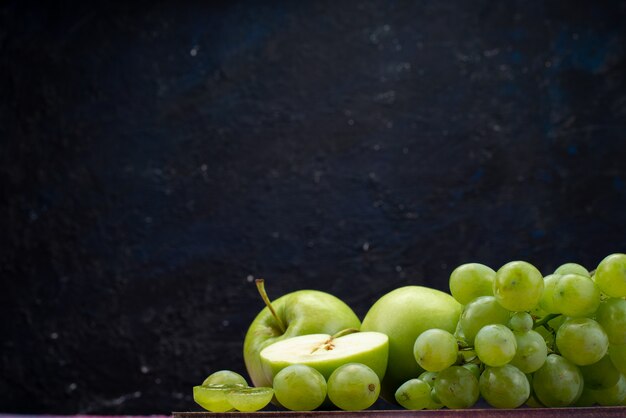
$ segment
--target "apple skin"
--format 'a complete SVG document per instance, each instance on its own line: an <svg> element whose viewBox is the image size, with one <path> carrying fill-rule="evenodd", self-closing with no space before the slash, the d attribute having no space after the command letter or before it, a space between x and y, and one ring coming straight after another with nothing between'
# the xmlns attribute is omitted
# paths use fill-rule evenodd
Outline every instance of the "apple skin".
<svg viewBox="0 0 626 418"><path fill-rule="evenodd" d="M361 324L359 319L350 307L340 299L330 294L315 290L299 290L280 297L272 302L272 306L285 325L286 330L283 334L267 306L258 314L251 324L246 334L244 342L244 359L246 367L254 386L261 387L272 387L271 377L265 376L260 356L260 351L272 343L295 336L310 334L328 334L333 335L340 331L350 328L359 329Z"/></svg>
<svg viewBox="0 0 626 418"><path fill-rule="evenodd" d="M420 286L406 286L394 290L381 297L370 309L363 320L361 331L375 331L387 334L389 338L389 356L386 374L381 384L381 396L390 403L395 403L395 392L400 385L420 374L421 370L414 357L413 350L415 341L420 334L428 329L439 328L454 334L463 306L450 295L441 291Z"/></svg>

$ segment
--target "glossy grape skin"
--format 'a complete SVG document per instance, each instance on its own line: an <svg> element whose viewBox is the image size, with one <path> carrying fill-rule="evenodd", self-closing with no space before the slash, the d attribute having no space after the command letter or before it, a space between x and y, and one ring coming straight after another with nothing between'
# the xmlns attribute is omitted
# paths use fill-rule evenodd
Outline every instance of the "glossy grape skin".
<svg viewBox="0 0 626 418"><path fill-rule="evenodd" d="M532 373L539 369L544 363L547 357L548 349L545 340L538 332L532 330L527 332L514 332L515 338L516 338L517 348L514 358L511 360L510 364L518 368L524 373Z"/></svg>
<svg viewBox="0 0 626 418"><path fill-rule="evenodd" d="M526 402L530 395L530 386L525 374L514 366L508 364L501 367L487 367L480 377L479 384L480 392L484 399L492 406L498 408L517 408Z"/></svg>
<svg viewBox="0 0 626 418"><path fill-rule="evenodd" d="M372 369L365 365L360 363L348 363L337 368L330 376L327 383L328 391L328 396L332 403L341 409L348 411L358 411L368 408L376 402L380 393L380 381L378 376Z"/></svg>
<svg viewBox="0 0 626 418"><path fill-rule="evenodd" d="M572 317L579 317L591 315L597 310L600 304L600 291L594 282L588 277L573 274L569 274L560 277L556 283L553 290L553 300L554 308L564 315Z"/></svg>
<svg viewBox="0 0 626 418"><path fill-rule="evenodd" d="M529 313L525 312L518 312L512 315L508 323L508 326L511 330L516 331L524 332L532 330L533 325L533 321L532 317Z"/></svg>
<svg viewBox="0 0 626 418"><path fill-rule="evenodd" d="M594 390L607 389L615 385L618 381L620 377L620 372L614 365L611 360L609 355L607 354L599 361L587 366L579 366L584 378L585 386Z"/></svg>
<svg viewBox="0 0 626 418"><path fill-rule="evenodd" d="M274 392L272 388L266 387L248 387L244 388L239 388L226 391L225 396L227 401L237 410L243 412L252 412L257 411L267 406L272 399Z"/></svg>
<svg viewBox="0 0 626 418"><path fill-rule="evenodd" d="M604 406L613 406L626 405L626 378L624 375L620 375L618 382L610 388L599 390L594 390L593 393L595 399L598 404Z"/></svg>
<svg viewBox="0 0 626 418"><path fill-rule="evenodd" d="M555 354L550 354L541 368L534 373L532 383L534 395L543 405L550 407L563 407L573 404L578 398L582 392L584 385L583 376L577 366L565 358Z"/></svg>
<svg viewBox="0 0 626 418"><path fill-rule="evenodd" d="M213 412L225 412L230 411L234 408L226 398L226 392L231 389L243 387L236 385L231 385L212 384L193 387L193 397L195 402L206 410Z"/></svg>
<svg viewBox="0 0 626 418"><path fill-rule="evenodd" d="M553 297L554 293L554 289L557 283L561 276L556 274L548 275L549 276L544 277L544 290L540 299L539 303L539 307L544 311L551 314L560 313L558 309L555 306Z"/></svg>
<svg viewBox="0 0 626 418"><path fill-rule="evenodd" d="M211 374L203 381L202 386L217 385L237 385L247 387L248 385L244 377L237 373L233 371L227 370L221 370Z"/></svg>
<svg viewBox="0 0 626 418"><path fill-rule="evenodd" d="M572 274L576 274L587 277L590 277L590 273L585 267L579 264L575 263L565 263L557 268L554 273L555 274L559 275Z"/></svg>
<svg viewBox="0 0 626 418"><path fill-rule="evenodd" d="M403 407L410 410L418 410L427 409L431 402L431 386L426 382L418 378L416 379L412 379L404 383L395 391L395 400Z"/></svg>
<svg viewBox="0 0 626 418"><path fill-rule="evenodd" d="M616 253L608 256L601 261L597 268L594 276L595 282L602 292L611 297L619 298L620 297L626 297L626 254L620 253Z"/></svg>
<svg viewBox="0 0 626 418"><path fill-rule="evenodd" d="M327 384L322 374L308 365L295 364L286 367L278 372L274 377L273 382L274 393L278 402L286 408L295 411L310 411L316 409L324 402L327 392Z"/></svg>
<svg viewBox="0 0 626 418"><path fill-rule="evenodd" d="M619 298L611 298L601 303L596 313L596 320L603 328L606 332L610 343L616 345L626 345L626 300Z"/></svg>
<svg viewBox="0 0 626 418"><path fill-rule="evenodd" d="M449 281L450 294L460 303L464 305L481 296L489 296L493 295L493 282L496 274L494 270L487 266L477 263L468 263L459 266L452 272Z"/></svg>
<svg viewBox="0 0 626 418"><path fill-rule="evenodd" d="M435 393L440 402L445 406L451 409L471 408L479 398L479 386L478 381L472 372L460 366L453 366L440 372L439 371L434 387Z"/></svg>
<svg viewBox="0 0 626 418"><path fill-rule="evenodd" d="M468 344L473 345L475 337L479 330L484 326L491 324L504 324L508 323L510 317L510 313L498 303L494 296L484 296L476 299L465 306L460 318L459 325L463 332L463 335Z"/></svg>
<svg viewBox="0 0 626 418"><path fill-rule="evenodd" d="M597 322L589 318L568 318L558 329L556 335L556 344L562 356L578 365L589 365L597 362L601 360L607 352L609 343L607 334Z"/></svg>
<svg viewBox="0 0 626 418"><path fill-rule="evenodd" d="M530 263L522 261L514 261L506 264L497 271L493 286L493 293L499 303L506 309L510 311L529 311L538 305L543 291L544 285L543 275Z"/></svg>
<svg viewBox="0 0 626 418"><path fill-rule="evenodd" d="M481 374L480 368L477 364L471 363L467 363L462 365L462 366L472 372L477 379L479 379Z"/></svg>
<svg viewBox="0 0 626 418"><path fill-rule="evenodd" d="M421 367L427 371L438 372L452 365L456 362L458 354L458 344L456 338L450 333L444 330L438 329L429 329L418 336L414 345L414 355L417 362Z"/></svg>
<svg viewBox="0 0 626 418"><path fill-rule="evenodd" d="M516 338L511 330L502 324L493 324L483 327L476 336L474 348L480 360L487 365L494 367L502 366L508 363L514 358L517 348Z"/></svg>

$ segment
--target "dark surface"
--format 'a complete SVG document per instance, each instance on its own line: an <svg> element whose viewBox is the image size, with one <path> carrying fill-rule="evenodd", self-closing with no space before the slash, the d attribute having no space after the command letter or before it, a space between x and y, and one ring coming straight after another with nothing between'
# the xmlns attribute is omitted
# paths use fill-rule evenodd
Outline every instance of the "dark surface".
<svg viewBox="0 0 626 418"><path fill-rule="evenodd" d="M361 317L379 296L404 284L422 284L446 290L450 271L462 262L479 261L495 268L512 259L530 260L546 274L565 261L577 261L593 269L606 254L626 251L626 2L438 2L332 2L192 4L78 5L31 6L15 1L0 5L0 211L1 343L0 411L30 413L158 413L194 409L190 389L212 371L225 367L244 373L241 350L245 329L262 306L251 279L265 277L271 298L303 287L326 290L344 299Z"/></svg>

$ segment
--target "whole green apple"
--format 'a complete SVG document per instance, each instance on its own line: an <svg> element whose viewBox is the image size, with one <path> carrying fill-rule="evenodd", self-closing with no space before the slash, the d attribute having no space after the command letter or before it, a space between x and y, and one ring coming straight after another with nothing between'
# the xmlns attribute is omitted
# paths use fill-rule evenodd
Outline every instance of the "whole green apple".
<svg viewBox="0 0 626 418"><path fill-rule="evenodd" d="M422 332L432 328L442 329L454 334L463 306L450 295L435 289L419 286L406 286L394 290L381 297L370 309L363 320L361 331L375 331L385 333L389 338L389 356L386 374L381 384L381 396L389 402L395 403L395 393L398 387L410 379L419 375L421 370L414 357L413 349L415 341Z"/></svg>
<svg viewBox="0 0 626 418"><path fill-rule="evenodd" d="M246 367L254 386L272 386L271 376L265 376L259 352L269 345L287 338L310 334L328 334L333 335L340 331L350 328L359 329L361 324L359 319L349 306L333 295L318 290L299 290L283 296L270 303L264 289L262 280L258 280L257 286L267 306L258 314L249 327L244 342L244 359Z"/></svg>

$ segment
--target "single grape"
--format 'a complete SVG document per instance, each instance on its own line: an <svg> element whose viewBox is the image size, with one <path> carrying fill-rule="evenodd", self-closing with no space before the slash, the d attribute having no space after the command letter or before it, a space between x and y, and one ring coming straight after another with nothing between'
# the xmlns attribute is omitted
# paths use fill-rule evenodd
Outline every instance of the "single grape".
<svg viewBox="0 0 626 418"><path fill-rule="evenodd" d="M610 343L616 345L626 345L626 300L619 298L610 298L600 304L596 314L596 320L603 328L606 332Z"/></svg>
<svg viewBox="0 0 626 418"><path fill-rule="evenodd" d="M479 396L479 384L472 372L460 366L452 366L440 372L439 373L435 382L434 390L436 396L443 405L451 409L471 408L477 401Z"/></svg>
<svg viewBox="0 0 626 418"><path fill-rule="evenodd" d="M436 393L436 391L434 387L433 387L430 394L431 396L431 402L427 408L427 409L432 410L437 410L443 408L444 406L441 402Z"/></svg>
<svg viewBox="0 0 626 418"><path fill-rule="evenodd" d="M418 379L422 380L428 383L430 385L429 386L433 387L438 373L437 372L433 372L425 371L418 376Z"/></svg>
<svg viewBox="0 0 626 418"><path fill-rule="evenodd" d="M501 367L487 367L480 377L479 384L480 392L484 399L492 406L498 408L517 408L526 402L530 395L530 385L524 373L514 366L508 364Z"/></svg>
<svg viewBox="0 0 626 418"><path fill-rule="evenodd" d="M243 412L252 412L260 410L267 406L272 399L274 394L273 389L268 387L247 387L243 388L238 388L227 390L225 393L226 400L237 410Z"/></svg>
<svg viewBox="0 0 626 418"><path fill-rule="evenodd" d="M195 402L206 410L213 412L226 412L231 410L234 408L226 398L226 392L234 388L241 388L244 386L232 385L211 384L206 386L197 386L193 387L193 397Z"/></svg>
<svg viewBox="0 0 626 418"><path fill-rule="evenodd" d="M610 388L598 390L594 390L593 393L595 399L598 404L604 406L617 406L626 404L626 378L624 375L620 375L618 382Z"/></svg>
<svg viewBox="0 0 626 418"><path fill-rule="evenodd" d="M557 268L554 273L559 275L572 274L576 274L587 277L590 277L590 273L586 268L579 264L575 263L565 263Z"/></svg>
<svg viewBox="0 0 626 418"><path fill-rule="evenodd" d="M483 327L490 324L504 324L508 323L511 313L502 307L493 296L484 296L476 299L465 306L459 321L459 325L468 344L473 345L475 337L479 330Z"/></svg>
<svg viewBox="0 0 626 418"><path fill-rule="evenodd" d="M594 390L607 389L615 385L618 381L620 376L620 372L613 364L609 355L605 355L601 360L593 364L585 366L579 366L584 378L585 386Z"/></svg>
<svg viewBox="0 0 626 418"><path fill-rule="evenodd" d="M395 399L400 405L406 409L413 410L418 410L427 409L431 402L431 386L426 382L418 378L416 379L411 379L400 386L395 393Z"/></svg>
<svg viewBox="0 0 626 418"><path fill-rule="evenodd" d="M481 374L480 368L477 364L471 363L466 363L461 366L471 371L476 378L479 379Z"/></svg>
<svg viewBox="0 0 626 418"><path fill-rule="evenodd" d="M217 385L237 385L247 387L248 385L244 377L237 373L233 371L227 370L221 370L211 374L203 381L202 386Z"/></svg>
<svg viewBox="0 0 626 418"><path fill-rule="evenodd" d="M527 331L532 330L533 325L533 321L532 317L529 313L525 312L518 312L512 315L508 323L509 328L514 331L526 332Z"/></svg>
<svg viewBox="0 0 626 418"><path fill-rule="evenodd" d="M524 373L532 373L539 369L544 363L547 357L548 349L545 340L538 332L532 330L527 332L514 332L517 345L517 349L515 355L511 361L510 364L518 368Z"/></svg>
<svg viewBox="0 0 626 418"><path fill-rule="evenodd" d="M343 410L350 411L357 411L369 408L378 398L380 391L380 381L377 375L372 369L365 365L360 363L348 363L337 368L330 376L328 380L328 396L332 403Z"/></svg>
<svg viewBox="0 0 626 418"><path fill-rule="evenodd" d="M591 315L597 310L600 304L600 291L594 282L588 277L572 274L567 274L559 278L553 290L553 303L555 308L561 313L567 316L574 317L579 317Z"/></svg>
<svg viewBox="0 0 626 418"><path fill-rule="evenodd" d="M275 376L273 382L273 387L275 396L279 403L288 409L295 411L310 411L316 409L322 404L326 397L327 391L327 385L323 375L313 368L309 366L300 364L295 364L286 367L278 372Z"/></svg>
<svg viewBox="0 0 626 418"><path fill-rule="evenodd" d="M414 346L414 356L418 364L424 369L428 371L438 372L452 365L456 362L458 354L458 344L456 339L450 332L440 329L430 329L425 331L417 337Z"/></svg>
<svg viewBox="0 0 626 418"><path fill-rule="evenodd" d="M626 297L626 254L620 253L612 254L603 259L598 266L595 273L595 282L602 292L611 297L619 298L620 297Z"/></svg>
<svg viewBox="0 0 626 418"><path fill-rule="evenodd" d="M489 366L495 367L502 366L508 363L514 358L517 348L517 344L516 339L512 331L504 325L500 324L494 324L483 327L476 336L474 347L479 358L482 362Z"/></svg>
<svg viewBox="0 0 626 418"><path fill-rule="evenodd" d="M464 305L481 296L489 296L493 295L493 281L495 277L495 271L487 266L477 263L467 263L458 267L452 272L449 280L449 284L451 295L460 303Z"/></svg>
<svg viewBox="0 0 626 418"><path fill-rule="evenodd" d="M548 407L563 407L573 404L578 398L582 392L584 384L582 375L577 366L565 358L555 354L550 354L541 368L534 373L532 383L534 394L537 399L544 405Z"/></svg>
<svg viewBox="0 0 626 418"><path fill-rule="evenodd" d="M493 286L493 293L499 303L505 308L510 311L530 311L538 304L542 294L544 286L543 276L532 264L522 261L514 261L506 264L497 271Z"/></svg>
<svg viewBox="0 0 626 418"><path fill-rule="evenodd" d="M626 375L626 345L614 346L616 345L609 345L609 356L613 364L622 374Z"/></svg>
<svg viewBox="0 0 626 418"><path fill-rule="evenodd" d="M556 332L556 344L561 355L577 365L589 365L598 362L607 352L609 343L607 334L601 326L595 321L589 318L567 318Z"/></svg>
<svg viewBox="0 0 626 418"><path fill-rule="evenodd" d="M549 275L544 278L544 290L540 299L539 304L540 308L547 313L560 313L558 309L555 306L553 297L554 293L554 289L557 283L561 276L556 274Z"/></svg>

